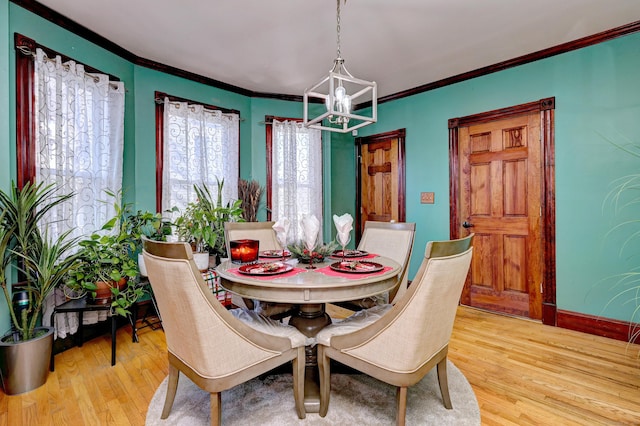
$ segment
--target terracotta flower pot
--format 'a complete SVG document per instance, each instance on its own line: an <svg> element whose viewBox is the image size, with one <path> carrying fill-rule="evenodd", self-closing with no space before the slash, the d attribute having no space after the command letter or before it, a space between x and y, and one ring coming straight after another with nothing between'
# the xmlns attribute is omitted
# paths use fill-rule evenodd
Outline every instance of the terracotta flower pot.
<svg viewBox="0 0 640 426"><path fill-rule="evenodd" d="M94 304L110 304L112 300L112 294L111 289L117 283L100 281L95 283L97 287L96 294L94 298ZM122 291L125 287L127 283L127 279L123 277L117 284L118 289Z"/></svg>

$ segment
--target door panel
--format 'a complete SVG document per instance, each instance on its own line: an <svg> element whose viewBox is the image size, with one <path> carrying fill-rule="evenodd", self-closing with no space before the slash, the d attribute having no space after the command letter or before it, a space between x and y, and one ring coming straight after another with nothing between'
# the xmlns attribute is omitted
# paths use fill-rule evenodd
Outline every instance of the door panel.
<svg viewBox="0 0 640 426"><path fill-rule="evenodd" d="M361 215L362 223L368 220L389 221L397 218L397 204L393 203L393 199L397 199L397 139L392 139L382 142L368 144L362 151L361 158L362 192L362 204Z"/></svg>
<svg viewBox="0 0 640 426"><path fill-rule="evenodd" d="M528 114L459 128L460 178L460 218L472 225L471 231L475 233L473 266L463 302L476 307L539 319L541 315L540 285L542 281L541 226L541 207L542 187L540 133L540 114L536 112Z"/></svg>
<svg viewBox="0 0 640 426"><path fill-rule="evenodd" d="M390 132L356 139L359 163L358 173L357 222L356 227L358 240L363 231L365 222L369 220L374 221L405 221L404 164L404 130Z"/></svg>

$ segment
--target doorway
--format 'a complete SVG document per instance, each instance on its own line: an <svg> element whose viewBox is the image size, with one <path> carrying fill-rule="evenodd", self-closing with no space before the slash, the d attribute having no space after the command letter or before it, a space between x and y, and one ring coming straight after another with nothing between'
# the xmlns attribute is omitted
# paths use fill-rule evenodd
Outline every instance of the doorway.
<svg viewBox="0 0 640 426"><path fill-rule="evenodd" d="M366 221L388 221L404 222L406 217L405 194L405 128L393 131L365 137L356 138L358 166L356 186L357 190L356 201L356 240L359 241Z"/></svg>
<svg viewBox="0 0 640 426"><path fill-rule="evenodd" d="M555 220L553 115L556 99L548 98L540 101L450 120L450 164L451 218L450 233L453 238L460 238L474 231L474 254L470 273L461 298L462 304L492 311L540 320L547 324L555 325Z"/></svg>

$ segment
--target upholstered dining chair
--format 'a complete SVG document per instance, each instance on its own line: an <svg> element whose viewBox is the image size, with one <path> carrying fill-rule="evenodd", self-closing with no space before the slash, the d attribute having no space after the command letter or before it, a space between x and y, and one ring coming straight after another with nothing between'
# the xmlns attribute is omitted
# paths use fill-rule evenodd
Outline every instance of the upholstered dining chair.
<svg viewBox="0 0 640 426"><path fill-rule="evenodd" d="M144 239L143 252L149 280L153 290L163 322L169 358L169 375L167 392L161 419L169 417L174 400L180 373L184 374L202 389L211 393L211 424L218 425L221 420L221 392L253 378L289 361L293 363L293 388L296 411L299 418L305 418L304 394L305 345L309 343L307 338L295 328L264 317L245 309L226 310L207 287L200 272L194 263L190 245L181 242L173 243L151 241Z"/></svg>
<svg viewBox="0 0 640 426"><path fill-rule="evenodd" d="M401 265L401 269L398 275L398 281L396 285L388 294L351 301L335 303L339 306L353 310L359 310L372 307L378 304L393 303L407 290L408 277L407 273L413 247L416 223L394 222L366 221L363 233L357 248L358 249L393 259Z"/></svg>
<svg viewBox="0 0 640 426"><path fill-rule="evenodd" d="M343 321L327 326L317 334L320 377L320 416L326 416L329 407L330 391L330 358L389 384L397 386L397 425L404 425L405 421L408 387L417 383L436 365L439 384L444 406L448 409L452 408L448 387L446 367L448 347L459 300L470 267L473 234L463 239L428 243L425 252L425 257L415 278L403 296L393 305L388 304L357 312Z"/></svg>
<svg viewBox="0 0 640 426"><path fill-rule="evenodd" d="M277 239L276 233L273 229L274 221L268 221L264 222L225 222L224 227L227 253L230 253L230 240L248 239L259 240L259 251L272 250L281 250L282 248ZM291 304L287 304L271 302L267 302L242 298L243 303L250 309L252 309L261 314L276 319L281 319L291 315L295 312L296 306ZM233 297L234 304L239 305L236 301L238 296Z"/></svg>

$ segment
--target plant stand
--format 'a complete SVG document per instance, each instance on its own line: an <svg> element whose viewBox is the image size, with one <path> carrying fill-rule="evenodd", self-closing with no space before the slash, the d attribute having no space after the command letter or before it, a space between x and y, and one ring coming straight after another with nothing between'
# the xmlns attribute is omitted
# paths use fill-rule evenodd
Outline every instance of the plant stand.
<svg viewBox="0 0 640 426"><path fill-rule="evenodd" d="M55 314L60 313L64 313L77 312L79 316L78 320L79 322L78 329L76 335L76 343L79 348L83 345L83 313L89 311L111 311L111 304L92 304L87 301L87 295L79 299L72 299L60 305L55 307L51 315L51 323L54 328L55 326ZM112 342L111 355L111 366L114 366L116 362L116 339L117 319L117 315L111 315L111 338ZM51 350L50 365L50 371L54 372L54 352Z"/></svg>

